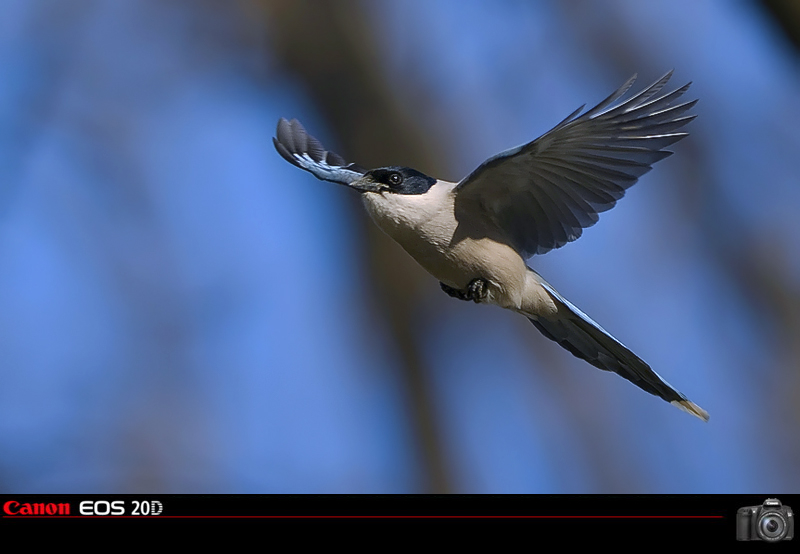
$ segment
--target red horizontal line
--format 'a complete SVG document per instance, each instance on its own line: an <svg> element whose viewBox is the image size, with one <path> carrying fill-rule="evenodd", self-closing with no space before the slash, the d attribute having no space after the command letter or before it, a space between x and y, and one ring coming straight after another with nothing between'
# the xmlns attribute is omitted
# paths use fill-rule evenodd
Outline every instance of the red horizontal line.
<svg viewBox="0 0 800 554"><path fill-rule="evenodd" d="M78 515L3 515L4 518L24 519L39 518L70 518L74 519L83 518L127 519L202 518L254 518L277 519L724 519L722 515L569 515L419 515L159 515L155 516L141 515L94 515L90 516Z"/></svg>

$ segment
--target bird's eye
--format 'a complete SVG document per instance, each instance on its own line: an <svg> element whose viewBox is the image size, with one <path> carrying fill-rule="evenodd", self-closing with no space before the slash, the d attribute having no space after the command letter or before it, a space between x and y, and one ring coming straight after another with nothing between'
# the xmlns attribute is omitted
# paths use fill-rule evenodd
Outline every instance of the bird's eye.
<svg viewBox="0 0 800 554"><path fill-rule="evenodd" d="M403 178L401 174L396 172L394 172L389 175L389 183L392 185L399 185L403 180Z"/></svg>

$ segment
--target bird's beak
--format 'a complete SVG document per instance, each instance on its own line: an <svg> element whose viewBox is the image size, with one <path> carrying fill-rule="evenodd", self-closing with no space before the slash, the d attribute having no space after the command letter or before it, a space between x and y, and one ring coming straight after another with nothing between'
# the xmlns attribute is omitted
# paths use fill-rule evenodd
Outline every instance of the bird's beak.
<svg viewBox="0 0 800 554"><path fill-rule="evenodd" d="M369 177L366 175L348 184L348 186L352 188L361 192L379 192L382 188L380 184L375 182Z"/></svg>

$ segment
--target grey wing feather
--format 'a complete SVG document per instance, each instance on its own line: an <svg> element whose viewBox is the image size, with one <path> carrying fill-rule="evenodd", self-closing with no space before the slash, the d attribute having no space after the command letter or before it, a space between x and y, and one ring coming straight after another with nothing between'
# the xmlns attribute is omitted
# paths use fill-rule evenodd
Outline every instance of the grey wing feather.
<svg viewBox="0 0 800 554"><path fill-rule="evenodd" d="M530 320L543 335L556 342L576 356L587 361L599 369L614 372L646 391L705 421L709 420L709 414L670 385L645 362L588 316L563 297L547 283L542 280L541 284L554 300L558 308L558 317L549 318L539 317L529 317Z"/></svg>
<svg viewBox="0 0 800 554"><path fill-rule="evenodd" d="M288 121L282 117L278 122L276 136L273 142L278 153L287 161L300 168L310 172L320 179L343 184L348 184L363 176L365 170L355 164L347 164L342 157L333 152L327 151L317 139L307 133L305 129L299 121L295 119Z"/></svg>
<svg viewBox="0 0 800 554"><path fill-rule="evenodd" d="M678 130L697 116L685 114L697 101L675 103L692 83L666 94L658 95L671 76L672 71L628 100L617 102L633 85L635 75L619 89L595 107L579 116L580 108L547 133L532 142L510 149L490 158L458 184L456 202L465 201L481 206L490 220L507 234L514 247L525 257L548 252L580 237L584 229L596 223L601 212L611 209L630 187L658 161L673 153L663 149L688 135Z"/></svg>

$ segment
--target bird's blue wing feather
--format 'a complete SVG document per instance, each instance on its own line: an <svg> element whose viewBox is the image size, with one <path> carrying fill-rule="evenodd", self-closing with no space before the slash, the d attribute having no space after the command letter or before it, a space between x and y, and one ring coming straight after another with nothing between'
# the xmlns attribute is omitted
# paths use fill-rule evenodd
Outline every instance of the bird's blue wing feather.
<svg viewBox="0 0 800 554"><path fill-rule="evenodd" d="M276 149L283 158L294 165L311 173L319 179L347 185L363 176L365 170L355 164L347 164L342 157L333 152L327 151L317 139L308 134L300 122L295 119L288 121L282 117L278 123L276 136L273 140Z"/></svg>
<svg viewBox="0 0 800 554"><path fill-rule="evenodd" d="M580 108L551 130L532 142L501 152L486 161L458 184L455 201L481 206L488 218L508 235L514 247L525 257L544 253L579 238L584 229L595 224L601 212L611 209L630 187L658 161L670 155L664 148L688 135L679 130L696 116L684 114L697 102L674 103L688 89L687 85L667 94L658 95L671 76L671 72L626 101L618 102L633 84L635 76L597 106L579 116Z"/></svg>

